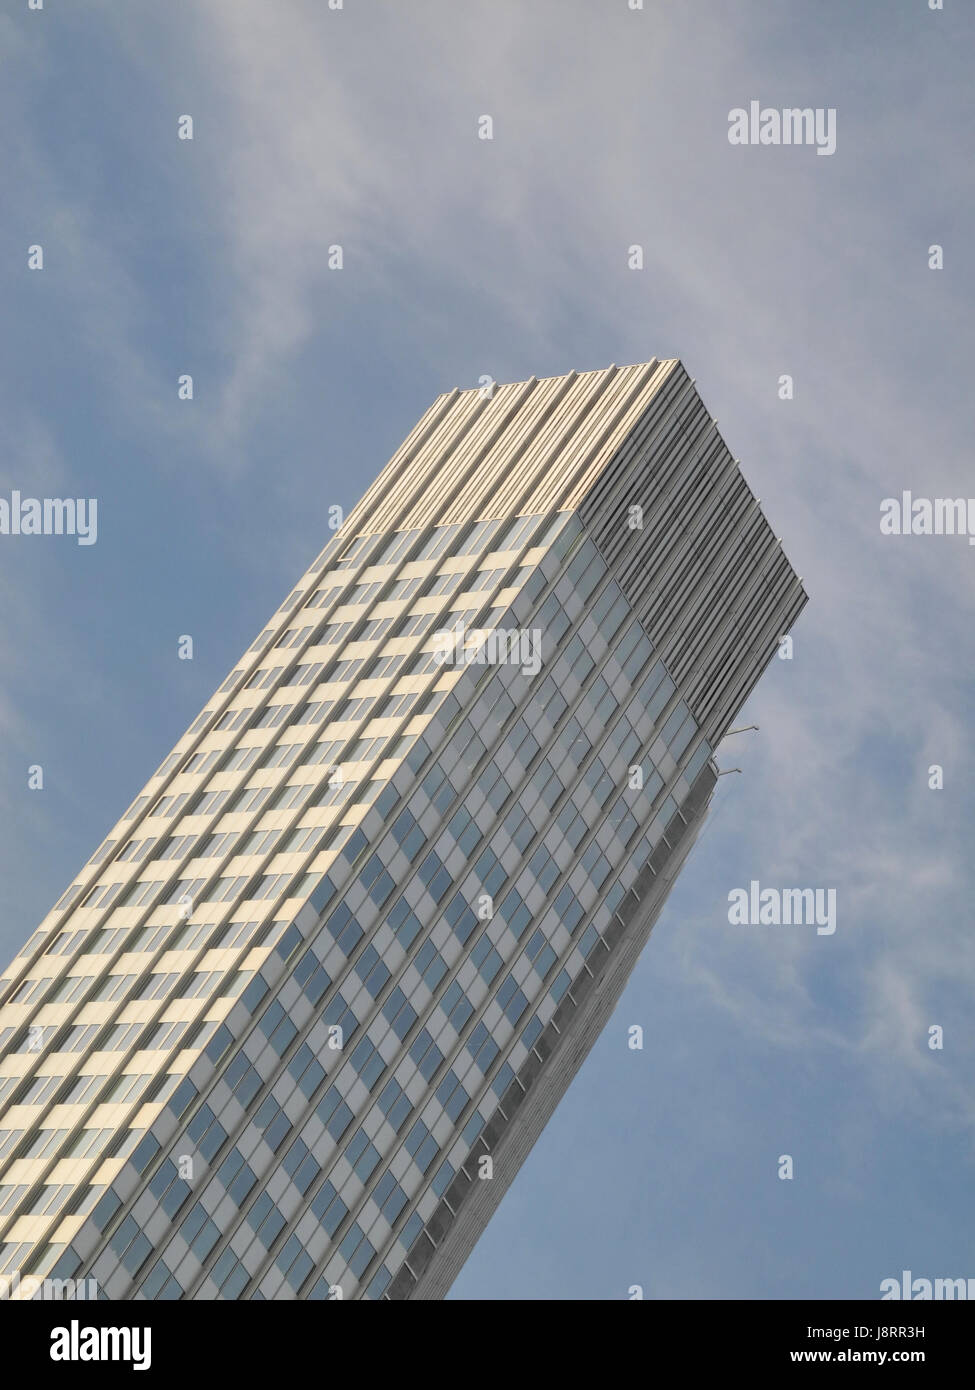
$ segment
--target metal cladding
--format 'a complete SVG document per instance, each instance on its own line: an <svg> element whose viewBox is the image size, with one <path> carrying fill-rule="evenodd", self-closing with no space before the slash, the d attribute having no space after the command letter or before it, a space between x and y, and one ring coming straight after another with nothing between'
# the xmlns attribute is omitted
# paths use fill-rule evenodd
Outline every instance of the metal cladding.
<svg viewBox="0 0 975 1390"><path fill-rule="evenodd" d="M456 390L438 397L345 521L343 536L553 510L576 510L712 742L719 740L806 603L808 597L687 372L677 358L644 363L497 386L489 398L482 389ZM634 506L642 510L641 526L631 525Z"/></svg>

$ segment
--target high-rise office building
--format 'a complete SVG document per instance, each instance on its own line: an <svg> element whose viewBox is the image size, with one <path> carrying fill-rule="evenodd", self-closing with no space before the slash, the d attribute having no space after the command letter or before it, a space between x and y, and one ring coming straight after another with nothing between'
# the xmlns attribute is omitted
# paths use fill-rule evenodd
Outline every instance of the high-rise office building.
<svg viewBox="0 0 975 1390"><path fill-rule="evenodd" d="M0 1277L19 1272L21 1298L30 1276L95 1282L102 1297L130 1299L442 1298L611 1012L706 814L717 776L713 751L806 600L801 586L680 362L654 362L442 395L431 407L1 978L0 1000Z"/></svg>

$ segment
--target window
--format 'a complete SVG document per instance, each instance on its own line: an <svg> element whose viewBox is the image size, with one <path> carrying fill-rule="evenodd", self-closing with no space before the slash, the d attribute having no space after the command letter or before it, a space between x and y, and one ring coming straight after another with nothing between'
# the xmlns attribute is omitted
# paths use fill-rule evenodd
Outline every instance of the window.
<svg viewBox="0 0 975 1390"><path fill-rule="evenodd" d="M384 1263L375 1274L366 1291L366 1298L372 1301L380 1300L392 1277L391 1273Z"/></svg>
<svg viewBox="0 0 975 1390"><path fill-rule="evenodd" d="M171 992L179 978L179 972L152 972L136 996L139 999L158 999Z"/></svg>
<svg viewBox="0 0 975 1390"><path fill-rule="evenodd" d="M124 885L119 882L110 884L101 883L94 886L82 903L82 907L99 909L109 906L120 893Z"/></svg>
<svg viewBox="0 0 975 1390"><path fill-rule="evenodd" d="M567 572L567 577L583 601L587 600L607 571L606 567L592 542L586 539L583 543L570 563Z"/></svg>
<svg viewBox="0 0 975 1390"><path fill-rule="evenodd" d="M239 1151L235 1146L229 1153L219 1168L217 1176L224 1189L231 1195L238 1206L243 1201L256 1180L252 1172L245 1163ZM249 1175L249 1182L240 1183L245 1175Z"/></svg>
<svg viewBox="0 0 975 1390"><path fill-rule="evenodd" d="M263 1084L260 1077L243 1053L238 1053L228 1068L225 1079L228 1085L243 1107L247 1108Z"/></svg>
<svg viewBox="0 0 975 1390"><path fill-rule="evenodd" d="M105 840L88 862L89 865L97 865L104 861L118 842L114 840Z"/></svg>
<svg viewBox="0 0 975 1390"><path fill-rule="evenodd" d="M399 1133L413 1111L413 1105L399 1083L394 1079L390 1079L381 1093L379 1099L379 1106L395 1131ZM377 1194L377 1203L379 1198Z"/></svg>
<svg viewBox="0 0 975 1390"><path fill-rule="evenodd" d="M193 971L188 984L178 997L183 998L196 998L209 996L217 990L226 975L226 971L202 971Z"/></svg>
<svg viewBox="0 0 975 1390"><path fill-rule="evenodd" d="M374 641L384 636L391 629L393 622L392 616L386 618L374 619L367 622L357 640L366 641Z"/></svg>
<svg viewBox="0 0 975 1390"><path fill-rule="evenodd" d="M468 857L481 838L481 831L465 807L460 807L448 824L447 831Z"/></svg>
<svg viewBox="0 0 975 1390"><path fill-rule="evenodd" d="M363 658L340 661L327 673L327 683L351 680L359 673L365 663Z"/></svg>
<svg viewBox="0 0 975 1390"><path fill-rule="evenodd" d="M505 605L491 607L485 615L480 624L482 631L488 631L502 629L511 629L514 620L510 613L510 609ZM509 585L520 583L524 577L525 569L530 567L520 567L517 572L513 581L509 581Z"/></svg>
<svg viewBox="0 0 975 1390"><path fill-rule="evenodd" d="M597 756L592 762L584 775L583 781L587 784L600 807L604 807L612 792L617 789L615 780L606 768L601 759Z"/></svg>
<svg viewBox="0 0 975 1390"><path fill-rule="evenodd" d="M54 977L52 976L25 979L10 997L8 1003L28 1003L32 996L39 995Z"/></svg>
<svg viewBox="0 0 975 1390"><path fill-rule="evenodd" d="M629 606L619 586L611 579L594 605L591 615L605 641L610 642L629 612Z"/></svg>
<svg viewBox="0 0 975 1390"><path fill-rule="evenodd" d="M44 955L64 955L69 953L79 945L86 935L86 930L76 930L74 931L63 931L57 934L49 943L44 951Z"/></svg>
<svg viewBox="0 0 975 1390"><path fill-rule="evenodd" d="M151 810L149 814L154 816L171 818L179 813L187 803L190 793L185 792L166 796L159 800Z"/></svg>
<svg viewBox="0 0 975 1390"><path fill-rule="evenodd" d="M145 1025L141 1023L120 1023L111 1025L103 1036L98 1041L96 1051L126 1051L133 1044Z"/></svg>
<svg viewBox="0 0 975 1390"><path fill-rule="evenodd" d="M701 769L711 755L710 745L704 740L689 761L683 772L689 783L693 783Z"/></svg>
<svg viewBox="0 0 975 1390"><path fill-rule="evenodd" d="M388 600L406 600L412 597L419 588L422 582L422 576L397 581L388 595Z"/></svg>
<svg viewBox="0 0 975 1390"><path fill-rule="evenodd" d="M678 758L685 748L696 730L696 724L689 712L686 704L681 700L672 712L661 730L661 736L665 743L669 745L673 757Z"/></svg>
<svg viewBox="0 0 975 1390"><path fill-rule="evenodd" d="M360 1128L348 1143L346 1151L346 1157L356 1175L361 1181L366 1182L379 1162L379 1153Z"/></svg>
<svg viewBox="0 0 975 1390"><path fill-rule="evenodd" d="M221 756L221 748L207 751L202 751L193 755L183 770L186 773L200 775L210 770Z"/></svg>
<svg viewBox="0 0 975 1390"><path fill-rule="evenodd" d="M375 595L380 587L379 582L356 584L344 600L348 605L360 605L368 603Z"/></svg>
<svg viewBox="0 0 975 1390"><path fill-rule="evenodd" d="M394 533L374 562L378 565L385 565L393 563L402 557L422 534L422 530L416 529Z"/></svg>
<svg viewBox="0 0 975 1390"><path fill-rule="evenodd" d="M366 696L347 700L341 704L335 713L334 718L337 722L346 722L364 719L376 703L377 697L373 696Z"/></svg>
<svg viewBox="0 0 975 1390"><path fill-rule="evenodd" d="M627 629L612 654L631 684L653 653L653 648L638 622L634 620Z"/></svg>
<svg viewBox="0 0 975 1390"><path fill-rule="evenodd" d="M426 1081L430 1081L433 1075L443 1060L443 1054L440 1049L432 1040L428 1030L422 1029L414 1041L410 1049L409 1055ZM420 1120L411 1133L416 1134L418 1129L426 1130L426 1126Z"/></svg>
<svg viewBox="0 0 975 1390"><path fill-rule="evenodd" d="M282 1164L283 1168L290 1174L297 1189L304 1194L320 1174L321 1168L302 1140L298 1139L291 1147Z"/></svg>
<svg viewBox="0 0 975 1390"><path fill-rule="evenodd" d="M471 953L471 959L486 983L490 984L501 968L503 963L498 952L491 944L487 936L482 936L475 945Z"/></svg>
<svg viewBox="0 0 975 1390"><path fill-rule="evenodd" d="M67 1091L60 1099L61 1104L82 1104L88 1101L99 1092L107 1079L107 1075L89 1075L85 1074L76 1078Z"/></svg>
<svg viewBox="0 0 975 1390"><path fill-rule="evenodd" d="M194 950L205 941L214 929L214 923L201 923L188 922L175 936L169 944L169 950Z"/></svg>
<svg viewBox="0 0 975 1390"><path fill-rule="evenodd" d="M324 663L303 663L297 666L285 682L286 687L304 686L311 683L317 679L324 667Z"/></svg>
<svg viewBox="0 0 975 1390"><path fill-rule="evenodd" d="M407 657L403 654L376 658L367 674L367 679L378 679L394 675L400 670ZM359 666L363 663L355 663Z"/></svg>
<svg viewBox="0 0 975 1390"><path fill-rule="evenodd" d="M618 707L618 702L602 676L596 675L585 697L595 712L596 718L596 727L605 726Z"/></svg>
<svg viewBox="0 0 975 1390"><path fill-rule="evenodd" d="M231 709L225 712L215 726L215 730L226 731L232 731L240 728L247 720L253 711L253 706L241 709ZM260 671L257 676L262 677L267 673ZM251 685L256 678L252 678Z"/></svg>
<svg viewBox="0 0 975 1390"><path fill-rule="evenodd" d="M28 1184L17 1185L5 1184L0 1187L0 1216L4 1215L13 1210L18 1206L23 1196L28 1190Z"/></svg>
<svg viewBox="0 0 975 1390"><path fill-rule="evenodd" d="M334 707L335 702L330 700L325 701L309 702L303 705L293 721L294 725L304 725L319 722L325 718Z"/></svg>
<svg viewBox="0 0 975 1390"><path fill-rule="evenodd" d="M153 1027L151 1033L142 1043L142 1048L146 1050L168 1050L177 1045L189 1026L188 1021L162 1021Z"/></svg>
<svg viewBox="0 0 975 1390"><path fill-rule="evenodd" d="M432 851L423 860L417 875L425 885L430 895L437 903L441 900L453 884L450 876L436 852Z"/></svg>
<svg viewBox="0 0 975 1390"><path fill-rule="evenodd" d="M239 848L237 852L242 855L248 855L252 854L263 855L269 852L283 832L279 830L254 830Z"/></svg>
<svg viewBox="0 0 975 1390"><path fill-rule="evenodd" d="M411 1130L405 1142L404 1146L411 1155L421 1172L426 1172L438 1153L438 1145L422 1120L418 1120Z"/></svg>
<svg viewBox="0 0 975 1390"><path fill-rule="evenodd" d="M92 1209L105 1191L105 1184L89 1185L82 1199L71 1214L78 1216L87 1215Z"/></svg>
<svg viewBox="0 0 975 1390"><path fill-rule="evenodd" d="M417 635L428 630L439 617L437 612L411 614L404 618L397 627L394 635L399 638ZM383 621L390 623L391 619Z"/></svg>
<svg viewBox="0 0 975 1390"><path fill-rule="evenodd" d="M300 589L295 589L280 606L277 612L280 613L293 606L302 596L304 591Z"/></svg>
<svg viewBox="0 0 975 1390"><path fill-rule="evenodd" d="M132 863L138 863L145 858L156 842L153 836L152 840L129 840L128 844L123 846L115 857L119 860L132 860Z"/></svg>
<svg viewBox="0 0 975 1390"><path fill-rule="evenodd" d="M41 1129L34 1137L21 1156L25 1158L46 1158L59 1147L68 1133L68 1129ZM12 1132L0 1131L0 1156L4 1156L12 1146L3 1142L3 1136ZM14 1131L18 1138L22 1135L23 1131Z"/></svg>
<svg viewBox="0 0 975 1390"><path fill-rule="evenodd" d="M198 1050L204 1048L217 1031L221 1025L215 1020L208 1020L199 1024L192 1034L184 1043L184 1048ZM177 1082L179 1077L177 1073Z"/></svg>
<svg viewBox="0 0 975 1390"><path fill-rule="evenodd" d="M207 880L203 878L180 878L172 886L162 901L167 905L176 904L191 905Z"/></svg>
<svg viewBox="0 0 975 1390"><path fill-rule="evenodd" d="M455 631L459 630L464 632L466 646L466 635L473 629L473 625L481 609L483 600L475 606L451 610L449 614L451 629Z"/></svg>
<svg viewBox="0 0 975 1390"><path fill-rule="evenodd" d="M137 933L128 944L128 949L132 951L142 951L147 952L154 951L162 942L172 929L170 924L148 924Z"/></svg>
<svg viewBox="0 0 975 1390"><path fill-rule="evenodd" d="M467 590L473 592L497 587L506 571L502 568L480 570L474 577L473 581L467 584Z"/></svg>
<svg viewBox="0 0 975 1390"><path fill-rule="evenodd" d="M122 906L142 906L153 901L161 891L166 881L165 879L138 881L131 887L122 902Z"/></svg>
<svg viewBox="0 0 975 1390"><path fill-rule="evenodd" d="M406 692L390 696L375 713L375 718L397 718L408 712L416 703L419 698L419 692Z"/></svg>
<svg viewBox="0 0 975 1390"><path fill-rule="evenodd" d="M358 536L335 561L336 568L351 566L355 559L373 537L367 536Z"/></svg>
<svg viewBox="0 0 975 1390"><path fill-rule="evenodd" d="M436 1092L436 1097L444 1109L451 1121L456 1122L469 1100L468 1093L460 1083L454 1072L451 1068L441 1082Z"/></svg>
<svg viewBox="0 0 975 1390"><path fill-rule="evenodd" d="M288 649L303 645L312 630L312 624L299 627L295 626L287 629L275 645L275 650Z"/></svg>
<svg viewBox="0 0 975 1390"><path fill-rule="evenodd" d="M103 1103L129 1104L138 1099L146 1089L152 1079L152 1074L134 1074L126 1073L118 1078L103 1098Z"/></svg>
<svg viewBox="0 0 975 1390"><path fill-rule="evenodd" d="M328 580L313 593L306 604L306 609L317 609L326 606L335 595L337 587L341 587L343 581L341 576L336 576Z"/></svg>
<svg viewBox="0 0 975 1390"><path fill-rule="evenodd" d="M98 1024L91 1024L87 1025L73 1025L60 1043L58 1050L62 1052L79 1052L85 1050L98 1031Z"/></svg>
<svg viewBox="0 0 975 1390"><path fill-rule="evenodd" d="M359 740L349 748L344 757L344 762L352 763L372 760L387 743L390 736L386 735L373 738Z"/></svg>
<svg viewBox="0 0 975 1390"><path fill-rule="evenodd" d="M99 986L93 996L93 1000L115 1000L125 994L131 987L137 977L133 974L129 975L118 975L110 974Z"/></svg>
<svg viewBox="0 0 975 1390"><path fill-rule="evenodd" d="M93 982L95 976L69 976L61 982L50 997L48 1003L59 1002L70 1002L76 1000Z"/></svg>
<svg viewBox="0 0 975 1390"><path fill-rule="evenodd" d="M265 874L261 876L255 889L250 896L256 900L261 900L276 896L284 891L287 884L292 876L289 872L281 874Z"/></svg>
<svg viewBox="0 0 975 1390"><path fill-rule="evenodd" d="M526 996L518 987L514 979L509 975L502 983L497 993L496 999L510 1023L516 1024L528 1006Z"/></svg>
<svg viewBox="0 0 975 1390"><path fill-rule="evenodd" d="M188 854L195 841L198 837L194 835L183 835L179 836L171 836L164 841L162 849L156 857L159 860L168 860L181 858Z"/></svg>
<svg viewBox="0 0 975 1390"><path fill-rule="evenodd" d="M224 948L241 946L250 943L255 945L260 943L254 939L260 930L263 936L266 929L261 929L259 922L255 921L242 922L238 921L231 921L222 930L214 945Z"/></svg>
<svg viewBox="0 0 975 1390"><path fill-rule="evenodd" d="M456 556L472 555L487 550L488 542L502 524L501 520L489 520L474 523L455 552Z"/></svg>
<svg viewBox="0 0 975 1390"><path fill-rule="evenodd" d="M190 1190L186 1182L178 1177L178 1170L171 1160L166 1159L149 1182L149 1191L156 1199L171 1221L188 1196Z"/></svg>
<svg viewBox="0 0 975 1390"><path fill-rule="evenodd" d="M22 1105L39 1105L45 1102L61 1084L63 1077L59 1075L39 1074L30 1081L25 1092L19 1099L18 1103Z"/></svg>
<svg viewBox="0 0 975 1390"><path fill-rule="evenodd" d="M198 857L220 857L230 852L230 847L239 835L238 831L214 833L208 837L198 852Z"/></svg>
<svg viewBox="0 0 975 1390"><path fill-rule="evenodd" d="M267 786L257 786L244 788L228 808L230 813L247 812L252 812L261 808L270 797L273 789Z"/></svg>
<svg viewBox="0 0 975 1390"><path fill-rule="evenodd" d="M303 852L312 849L325 834L325 827L319 826L300 827L294 831L285 844L281 847L283 852Z"/></svg>
<svg viewBox="0 0 975 1390"><path fill-rule="evenodd" d="M444 573L436 576L425 596L429 597L447 594L453 592L461 582L464 577L463 571Z"/></svg>
<svg viewBox="0 0 975 1390"><path fill-rule="evenodd" d="M204 901L209 902L226 902L242 893L248 881L248 875L237 876L236 875L221 876L211 888Z"/></svg>
<svg viewBox="0 0 975 1390"><path fill-rule="evenodd" d="M657 661L639 690L637 700L644 705L649 716L655 720L669 699L675 688L661 661Z"/></svg>
<svg viewBox="0 0 975 1390"><path fill-rule="evenodd" d="M268 706L256 722L255 728L274 728L281 724L294 707L290 704L273 704Z"/></svg>
<svg viewBox="0 0 975 1390"><path fill-rule="evenodd" d="M500 552L522 548L543 518L541 514L532 514L515 518L493 543L493 548Z"/></svg>
<svg viewBox="0 0 975 1390"><path fill-rule="evenodd" d="M301 752L303 744L297 743L281 744L272 747L267 755L259 765L263 768L270 768L287 767L297 759Z"/></svg>
<svg viewBox="0 0 975 1390"><path fill-rule="evenodd" d="M248 770L256 760L262 751L263 745L243 746L233 751L222 766L221 770L228 771ZM202 804L197 809L197 815L202 811ZM220 793L210 793L210 795L220 795ZM227 796L229 791L221 794Z"/></svg>
<svg viewBox="0 0 975 1390"><path fill-rule="evenodd" d="M473 1013L473 1007L458 982L454 981L445 993L440 1002L440 1006L454 1028L458 1035L469 1020Z"/></svg>
<svg viewBox="0 0 975 1390"><path fill-rule="evenodd" d="M415 557L416 560L425 560L439 558L450 546L452 542L461 530L461 524L437 526L432 534L424 543Z"/></svg>
<svg viewBox="0 0 975 1390"><path fill-rule="evenodd" d="M478 919L473 911L460 894L456 894L451 900L447 907L445 914L454 934L462 944L466 944L478 924Z"/></svg>
<svg viewBox="0 0 975 1390"><path fill-rule="evenodd" d="M284 668L279 665L272 668L259 668L251 677L244 687L245 690L258 690L267 688L274 684ZM239 722L227 727L240 727Z"/></svg>

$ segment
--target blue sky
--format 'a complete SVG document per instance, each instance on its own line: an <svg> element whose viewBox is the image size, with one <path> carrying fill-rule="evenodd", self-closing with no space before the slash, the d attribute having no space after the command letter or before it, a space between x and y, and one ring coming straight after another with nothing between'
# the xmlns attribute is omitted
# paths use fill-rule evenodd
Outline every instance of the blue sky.
<svg viewBox="0 0 975 1390"><path fill-rule="evenodd" d="M972 719L975 556L962 537L881 537L880 501L906 488L927 497L975 495L971 455L972 237L970 54L975 13L957 0L932 13L924 0L658 4L633 13L624 0L349 0L336 12L319 0L46 0L41 12L15 0L0 18L7 195L1 207L0 495L98 497L98 542L0 535L0 780L5 958L14 953L327 539L328 506L351 506L434 396L449 388L673 356L683 358L810 594L790 662L774 660L739 722L762 726L725 744L714 813L610 1023L453 1288L461 1298L621 1298L635 1282L651 1297L876 1297L886 1276L970 1277L973 1152ZM837 889L837 931L730 926L726 895L750 882ZM837 149L730 146L727 113L755 99L767 107L835 107ZM644 1051L626 1049L629 1024L644 1026ZM182 372L194 375L194 401L176 399ZM493 115L495 140L476 139L479 115ZM26 247L40 243L46 266L29 273ZM195 660L177 660L179 635L194 636ZM928 270L930 244L944 245L945 270ZM194 141L176 139L180 115L194 116ZM27 766L40 763L45 789L27 790ZM793 1182L775 1176L782 1153L795 1158ZM631 244L644 246L645 269L627 270ZM932 763L944 766L944 791L927 789ZM944 1051L927 1049L930 1025L944 1027ZM332 243L344 246L344 269L326 268ZM795 400L777 396L781 374L794 376Z"/></svg>

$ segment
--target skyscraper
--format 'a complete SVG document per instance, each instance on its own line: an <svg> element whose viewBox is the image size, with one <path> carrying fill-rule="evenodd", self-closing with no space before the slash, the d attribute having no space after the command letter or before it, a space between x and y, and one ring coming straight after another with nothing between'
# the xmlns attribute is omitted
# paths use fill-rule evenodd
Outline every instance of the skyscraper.
<svg viewBox="0 0 975 1390"><path fill-rule="evenodd" d="M680 362L650 363L446 394L435 402L0 979L0 1276L41 1277L96 1281L102 1297L162 1299L442 1298L610 1014L705 818L717 775L712 752L806 601L802 588Z"/></svg>

